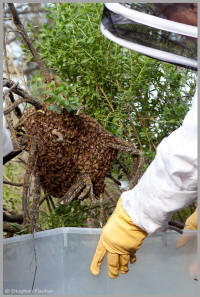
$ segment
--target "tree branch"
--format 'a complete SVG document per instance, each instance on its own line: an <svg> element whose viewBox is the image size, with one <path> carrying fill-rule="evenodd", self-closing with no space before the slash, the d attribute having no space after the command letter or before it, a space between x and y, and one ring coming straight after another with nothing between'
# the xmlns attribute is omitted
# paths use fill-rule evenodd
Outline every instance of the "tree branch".
<svg viewBox="0 0 200 297"><path fill-rule="evenodd" d="M21 214L9 214L9 213L4 211L3 214L3 221L12 222L18 222L20 225L23 221L23 215Z"/></svg>
<svg viewBox="0 0 200 297"><path fill-rule="evenodd" d="M3 224L3 232L16 233L23 230L24 228L25 227L21 225L16 223L11 224L7 222L4 221Z"/></svg>
<svg viewBox="0 0 200 297"><path fill-rule="evenodd" d="M16 183L5 180L3 180L3 184L5 184L19 187L23 186L23 183Z"/></svg>
<svg viewBox="0 0 200 297"><path fill-rule="evenodd" d="M22 115L22 113L19 107L16 107L15 110L15 115L16 115L18 119L20 119ZM15 101L13 94L10 92L9 97L11 102L14 103Z"/></svg>
<svg viewBox="0 0 200 297"><path fill-rule="evenodd" d="M121 186L121 182L120 182L111 175L111 173L108 173L107 176L109 178L115 183L119 186Z"/></svg>
<svg viewBox="0 0 200 297"><path fill-rule="evenodd" d="M4 157L3 158L3 165L4 165L18 155L23 151L20 149L18 150L13 151Z"/></svg>
<svg viewBox="0 0 200 297"><path fill-rule="evenodd" d="M50 79L49 71L48 70L43 62L40 58L40 57L30 40L25 30L23 25L20 20L17 12L13 3L8 3L8 5L12 15L14 23L22 37L27 46L32 54L46 81L49 81Z"/></svg>
<svg viewBox="0 0 200 297"><path fill-rule="evenodd" d="M41 109L44 105L45 104L39 101L41 100L39 100L33 96L28 94L28 92L21 88L17 86L15 82L11 80L9 80L5 78L3 78L3 87L12 88L12 92L22 97L23 99L16 100L11 107L4 111L4 115L8 114L9 113L19 105L20 103L27 102L35 106L36 109ZM15 86L13 89L12 87L15 85Z"/></svg>

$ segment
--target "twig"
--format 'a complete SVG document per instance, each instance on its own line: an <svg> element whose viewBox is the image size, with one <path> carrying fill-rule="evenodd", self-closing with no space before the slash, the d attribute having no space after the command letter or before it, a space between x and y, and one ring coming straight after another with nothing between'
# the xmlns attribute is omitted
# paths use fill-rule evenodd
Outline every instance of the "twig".
<svg viewBox="0 0 200 297"><path fill-rule="evenodd" d="M15 109L15 114L18 119L20 119L22 115L22 113L19 107L17 106ZM9 96L11 103L14 103L15 101L14 97L12 93L10 93Z"/></svg>
<svg viewBox="0 0 200 297"><path fill-rule="evenodd" d="M49 212L52 213L52 209L49 201L49 198L48 193L45 198Z"/></svg>
<svg viewBox="0 0 200 297"><path fill-rule="evenodd" d="M128 113L131 126L134 132L138 142L140 151L144 150L143 149L142 143L141 143L139 135L136 128L135 129L135 125L133 119L129 110L127 107L128 106L124 106L126 107L127 114Z"/></svg>
<svg viewBox="0 0 200 297"><path fill-rule="evenodd" d="M103 89L100 87L100 89L105 98L109 105L112 111L113 113L114 111L114 109L112 104L105 93Z"/></svg>
<svg viewBox="0 0 200 297"><path fill-rule="evenodd" d="M121 186L121 182L120 182L111 175L111 173L108 173L107 176L109 178L113 181L119 186Z"/></svg>
<svg viewBox="0 0 200 297"><path fill-rule="evenodd" d="M18 150L13 151L4 157L3 158L3 165L4 165L8 162L14 158L22 152L22 149L18 149Z"/></svg>
<svg viewBox="0 0 200 297"><path fill-rule="evenodd" d="M11 92L11 91L17 87L19 83L17 83L19 82L15 83L3 93L3 96L5 96Z"/></svg>
<svg viewBox="0 0 200 297"><path fill-rule="evenodd" d="M144 158L140 156L133 156L133 164L132 177L131 177L129 189L132 189L137 183L140 177L140 175L141 169L144 163Z"/></svg>
<svg viewBox="0 0 200 297"><path fill-rule="evenodd" d="M50 201L53 208L55 209L55 205L53 200L51 196L49 196L49 201Z"/></svg>
<svg viewBox="0 0 200 297"><path fill-rule="evenodd" d="M9 223L4 221L3 224L3 232L16 233L21 231L24 230L24 226L21 225L16 223Z"/></svg>
<svg viewBox="0 0 200 297"><path fill-rule="evenodd" d="M26 222L29 221L30 217L29 216L28 205L28 201L29 197L28 197L30 189L30 185L32 173L34 169L37 158L36 157L37 149L36 136L33 136L32 138L32 142L30 150L29 156L26 167L26 172L24 176L23 196L22 203L22 207L24 214L24 223L28 223Z"/></svg>
<svg viewBox="0 0 200 297"><path fill-rule="evenodd" d="M23 183L16 183L5 180L3 180L3 184L11 185L14 186L19 187L23 186Z"/></svg>
<svg viewBox="0 0 200 297"><path fill-rule="evenodd" d="M111 102L106 94L102 88L97 85L97 88L99 88L104 96L110 107L113 113L115 111ZM131 139L130 135L129 135L127 130L124 126L122 121L119 119L119 123L121 127L122 129L123 127L124 132L127 137L128 140L131 141Z"/></svg>
<svg viewBox="0 0 200 297"><path fill-rule="evenodd" d="M41 101L36 98L28 93L28 92L21 88L17 86L11 91L14 93L18 95L24 99L26 99L25 101L21 101L17 100L12 106L15 104L15 107L21 103L23 102L27 102L35 106L36 109L40 109L45 105ZM11 88L15 83L14 81L3 78L3 87ZM18 102L20 103L15 103ZM21 98L20 100L22 100Z"/></svg>
<svg viewBox="0 0 200 297"><path fill-rule="evenodd" d="M42 205L45 200L46 202L46 198L45 197L40 201L39 206L41 206Z"/></svg>
<svg viewBox="0 0 200 297"><path fill-rule="evenodd" d="M28 99L24 98L23 99L19 99L15 101L12 105L13 106L11 106L3 111L4 115L7 115L11 112L20 104L25 102L29 102L30 103Z"/></svg>

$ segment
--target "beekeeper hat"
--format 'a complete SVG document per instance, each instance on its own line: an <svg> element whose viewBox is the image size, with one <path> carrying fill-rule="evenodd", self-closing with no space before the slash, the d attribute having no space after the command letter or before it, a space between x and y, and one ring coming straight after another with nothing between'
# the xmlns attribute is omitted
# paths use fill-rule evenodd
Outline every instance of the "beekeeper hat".
<svg viewBox="0 0 200 297"><path fill-rule="evenodd" d="M149 4L135 3L126 3L121 4L117 3L105 3L104 8L101 25L101 30L105 37L124 47L156 59L195 70L197 70L197 42L193 42L197 39L197 25L189 25L185 23L179 18L175 21L170 19L167 8L171 6L173 13L176 9L176 17L181 7L187 9L184 5L191 5L189 4L157 4L153 3Z"/></svg>

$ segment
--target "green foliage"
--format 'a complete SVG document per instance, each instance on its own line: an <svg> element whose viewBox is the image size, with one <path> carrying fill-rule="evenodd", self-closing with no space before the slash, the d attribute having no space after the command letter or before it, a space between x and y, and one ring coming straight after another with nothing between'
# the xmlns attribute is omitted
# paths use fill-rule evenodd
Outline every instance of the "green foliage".
<svg viewBox="0 0 200 297"><path fill-rule="evenodd" d="M4 194L3 207L11 211L15 211L19 209L19 207L21 208L22 187L16 187L8 185L5 184L3 188L3 196ZM22 177L24 172L23 168L19 165L19 164L10 162L4 166L3 175L5 179L5 180L16 183L20 183L20 177Z"/></svg>
<svg viewBox="0 0 200 297"><path fill-rule="evenodd" d="M40 210L39 226L39 229L43 230L61 227L87 227L87 218L93 218L95 221L98 217L99 209L99 207L96 207L95 211L91 209L90 203L84 202L84 203L78 200L74 201L72 201L69 205L65 206L59 205L57 202L55 209L50 213L46 211L42 210ZM98 227L99 226L97 221L96 223Z"/></svg>
<svg viewBox="0 0 200 297"><path fill-rule="evenodd" d="M195 85L193 72L149 58L119 46L105 38L100 31L100 26L103 4L94 3L90 4L65 3L60 5L52 4L47 5L47 23L35 34L34 44L48 68L56 71L56 79L59 83L58 87L52 82L49 90L45 92L50 96L46 101L51 103L50 109L60 112L60 106L64 106L69 112L83 105L87 107L85 112L93 117L114 134L133 141L139 149L138 136L142 146L143 154L148 165L154 156L156 147L164 137L168 135L181 124L191 102L191 96L194 92ZM138 135L137 137L129 118L127 111L131 114ZM32 88L37 83L37 79L42 80L38 74L32 83Z"/></svg>
<svg viewBox="0 0 200 297"><path fill-rule="evenodd" d="M40 228L45 229L49 229L59 227L78 227L76 226L83 227L87 225L85 223L87 216L82 214L84 213L86 207L81 205L80 206L80 201L73 201L67 206L58 205L50 214L43 211L40 211L40 215L39 224Z"/></svg>

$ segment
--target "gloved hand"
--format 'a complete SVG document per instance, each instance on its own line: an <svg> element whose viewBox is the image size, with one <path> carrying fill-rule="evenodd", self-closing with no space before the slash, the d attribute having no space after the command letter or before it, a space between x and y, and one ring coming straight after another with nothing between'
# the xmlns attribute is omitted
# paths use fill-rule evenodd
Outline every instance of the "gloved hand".
<svg viewBox="0 0 200 297"><path fill-rule="evenodd" d="M92 275L98 275L105 255L107 252L107 259L108 273L109 277L114 278L118 277L119 271L123 274L128 273L128 265L129 261L133 264L136 260L135 252L140 248L143 241L147 235L147 233L135 225L122 207L120 198L115 209L113 213L110 217L105 226L103 227L99 242L94 256L90 268Z"/></svg>
<svg viewBox="0 0 200 297"><path fill-rule="evenodd" d="M198 210L196 207L196 209L187 219L185 223L184 231L185 230L197 230L198 226ZM183 246L191 239L191 235L187 234L182 234L179 238L176 244L176 248L179 248Z"/></svg>
<svg viewBox="0 0 200 297"><path fill-rule="evenodd" d="M184 230L197 230L198 226L198 210L196 207L196 210L192 213L193 214L189 216L186 221L185 224Z"/></svg>

